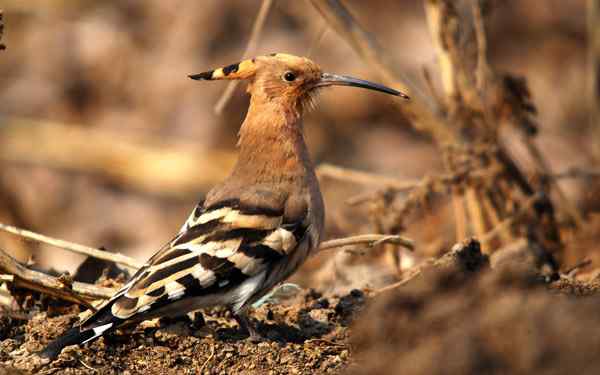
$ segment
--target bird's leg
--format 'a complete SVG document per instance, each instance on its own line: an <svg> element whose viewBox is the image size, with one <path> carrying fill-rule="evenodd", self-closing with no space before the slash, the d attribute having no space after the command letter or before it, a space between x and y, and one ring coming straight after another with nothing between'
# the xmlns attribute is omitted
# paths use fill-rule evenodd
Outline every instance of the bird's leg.
<svg viewBox="0 0 600 375"><path fill-rule="evenodd" d="M233 314L234 317L241 329L244 333L248 333L249 337L248 339L252 342L258 342L263 340L263 338L260 334L256 329L256 327L252 324L248 318L246 311L240 311Z"/></svg>

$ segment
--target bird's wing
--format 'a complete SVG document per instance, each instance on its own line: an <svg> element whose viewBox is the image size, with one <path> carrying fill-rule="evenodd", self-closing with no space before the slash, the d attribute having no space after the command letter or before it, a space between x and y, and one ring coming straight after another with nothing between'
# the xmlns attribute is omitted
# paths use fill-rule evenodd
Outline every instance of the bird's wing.
<svg viewBox="0 0 600 375"><path fill-rule="evenodd" d="M225 201L207 208L197 207L189 218L179 234L166 246L154 255L134 276L102 309L105 315L109 313L120 320L128 320L143 313L152 311L184 298L208 296L223 293L236 287L246 280L263 272L271 265L287 255L296 248L306 229L301 221L286 222L283 210L275 210L269 207L254 206L250 208L241 206L238 201ZM82 329L93 328L105 322L105 318L96 321L93 314L87 321L82 324ZM240 304L245 301L231 301L231 305Z"/></svg>

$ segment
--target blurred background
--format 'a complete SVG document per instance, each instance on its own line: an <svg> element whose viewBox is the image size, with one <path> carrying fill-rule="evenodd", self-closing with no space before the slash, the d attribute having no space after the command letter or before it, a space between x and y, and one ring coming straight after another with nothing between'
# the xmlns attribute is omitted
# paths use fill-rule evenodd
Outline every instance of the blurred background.
<svg viewBox="0 0 600 375"><path fill-rule="evenodd" d="M170 1L60 1L31 2L4 0L1 6L4 11L6 50L0 53L0 221L62 239L121 252L143 261L172 237L210 187L225 177L235 160L236 134L246 112L248 99L241 84L220 116L213 109L225 88L225 82L194 82L187 75L240 61L261 2L240 0ZM581 0L525 0L499 2L487 30L490 65L499 70L526 77L538 113L539 133L536 141L552 170L559 172L571 167L599 167L592 150L597 138L589 124L586 97L586 43L585 2ZM305 116L305 135L315 164L328 163L404 180L413 180L444 171L440 153L430 139L416 132L393 105L393 98L364 91L338 87L322 93L318 108ZM307 1L273 1L258 43L257 54L283 52L308 56L328 71L379 81L378 77ZM421 1L349 0L344 2L360 23L375 35L395 63L395 70L430 96L422 71L430 71L435 89L440 89L436 57ZM376 250L364 256L329 250L306 264L295 280L304 286L330 289L382 285L394 279L396 271L384 250ZM325 178L321 181L327 209L327 239L379 231L366 206L347 205L347 200L378 188ZM600 204L598 180L569 179L559 181L567 197L585 212L586 226L565 236L564 265L597 254ZM449 200L439 199L429 208L404 220L404 234L418 241L416 252L405 264L446 251L457 241ZM0 246L23 262L31 258L39 268L74 271L83 257L0 233Z"/></svg>

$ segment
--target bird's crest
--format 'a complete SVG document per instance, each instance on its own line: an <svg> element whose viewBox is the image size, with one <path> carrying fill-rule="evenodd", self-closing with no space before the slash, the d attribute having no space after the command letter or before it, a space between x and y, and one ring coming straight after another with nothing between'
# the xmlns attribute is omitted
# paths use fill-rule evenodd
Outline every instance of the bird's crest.
<svg viewBox="0 0 600 375"><path fill-rule="evenodd" d="M256 63L255 59L248 59L227 66L193 75L190 75L190 78L198 80L218 80L227 79L231 80L238 79L247 79L255 73L256 69Z"/></svg>
<svg viewBox="0 0 600 375"><path fill-rule="evenodd" d="M296 66L300 68L308 64L316 65L307 59L284 53L273 53L269 55L260 56L250 59L243 60L239 62L222 67L197 74L190 75L189 77L196 80L240 80L247 79L253 76L257 71L260 61L265 62L269 61L282 63L290 67Z"/></svg>

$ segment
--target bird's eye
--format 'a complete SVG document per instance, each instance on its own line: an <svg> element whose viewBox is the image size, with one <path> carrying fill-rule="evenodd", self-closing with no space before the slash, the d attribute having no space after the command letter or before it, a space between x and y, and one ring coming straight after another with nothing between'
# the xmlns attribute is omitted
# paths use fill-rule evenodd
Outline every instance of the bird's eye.
<svg viewBox="0 0 600 375"><path fill-rule="evenodd" d="M291 82L295 80L296 79L296 75L292 72L287 72L283 75L283 79L288 82Z"/></svg>

